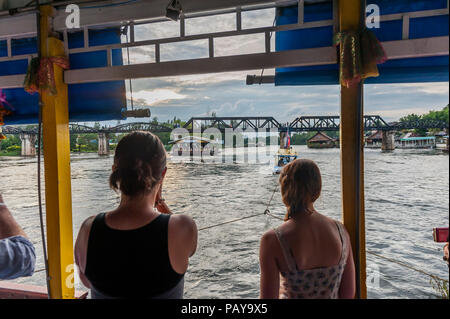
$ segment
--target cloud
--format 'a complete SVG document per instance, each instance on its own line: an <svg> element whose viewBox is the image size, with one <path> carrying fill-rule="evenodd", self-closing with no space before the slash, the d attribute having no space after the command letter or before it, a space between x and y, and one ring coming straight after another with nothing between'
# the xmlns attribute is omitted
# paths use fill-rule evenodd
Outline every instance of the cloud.
<svg viewBox="0 0 450 319"><path fill-rule="evenodd" d="M178 100L186 98L186 96L178 93L173 90L167 89L156 89L152 90L144 90L133 92L133 101L137 101L140 105L155 106L161 104L166 103L172 100ZM126 98L130 99L132 94L128 93Z"/></svg>
<svg viewBox="0 0 450 319"><path fill-rule="evenodd" d="M398 119L408 114L414 114L412 113L419 115L424 114L428 112L429 111L423 108L407 108L406 113L404 109L391 109L378 111L376 115L379 115L386 120Z"/></svg>
<svg viewBox="0 0 450 319"><path fill-rule="evenodd" d="M211 109L211 113L213 112L220 116L255 116L256 111L255 107L254 100L246 99L240 99L233 103L229 102L225 102L216 108Z"/></svg>
<svg viewBox="0 0 450 319"><path fill-rule="evenodd" d="M245 81L247 74L261 75L261 70L233 72L132 80L133 100L137 105L151 107L153 115L164 121L176 117L187 121L190 117L210 115L213 111L219 116L272 116L281 122L289 122L302 115L338 115L340 111L340 89L338 85L316 86L275 86L270 84L246 86ZM365 84L364 114L382 115L386 121L394 121L410 113L423 114L432 109L437 110L448 104L449 83L411 83L407 84ZM264 52L264 37L246 35L238 37L227 37L216 39L214 44L216 56L243 54L253 52ZM186 41L168 45L161 45L161 60L165 61L208 57L208 40ZM206 17L186 20L186 35L205 33L205 27L210 33L235 29L235 14L226 14L219 17ZM180 36L179 23L169 21L136 26L136 41ZM271 9L243 12L242 25L243 29L272 26L275 11ZM154 46L129 49L131 63L154 62ZM264 75L274 75L274 69L264 70ZM124 61L127 62L127 51L123 50ZM272 45L276 38L272 35Z"/></svg>
<svg viewBox="0 0 450 319"><path fill-rule="evenodd" d="M449 92L449 84L450 83L447 82L443 83L421 83L407 84L405 85L406 87L415 88L418 92L422 92L428 94L439 95L443 95L448 96Z"/></svg>
<svg viewBox="0 0 450 319"><path fill-rule="evenodd" d="M422 93L434 95L442 95L447 96L449 93L449 84L446 82L439 82L437 83L412 83L390 84L374 84L370 85L372 91L371 94L374 95L390 95L394 93L396 94L415 93Z"/></svg>

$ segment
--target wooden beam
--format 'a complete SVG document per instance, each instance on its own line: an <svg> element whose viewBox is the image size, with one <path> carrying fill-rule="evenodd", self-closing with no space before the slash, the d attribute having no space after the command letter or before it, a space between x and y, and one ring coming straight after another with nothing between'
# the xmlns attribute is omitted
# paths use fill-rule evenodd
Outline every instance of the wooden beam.
<svg viewBox="0 0 450 319"><path fill-rule="evenodd" d="M364 183L363 130L364 126L363 117L363 81L358 84L348 88L341 85L341 98L340 107L341 111L340 120L341 185L342 193L342 210L343 222L350 236L353 254L355 262L356 278L356 298L367 298L366 283L366 263L365 240L364 194ZM362 4L362 0L346 0L344 1L339 1L339 6L340 32L359 30L361 24Z"/></svg>
<svg viewBox="0 0 450 319"><path fill-rule="evenodd" d="M17 88L23 87L23 83L25 78L25 74L20 74L18 75L0 76L0 88L4 89Z"/></svg>
<svg viewBox="0 0 450 319"><path fill-rule="evenodd" d="M295 50L254 54L187 60L129 65L108 67L94 68L75 70L69 70L65 72L65 82L68 84L119 80L128 79L183 75L227 72L245 70L253 70L263 68L320 65L336 63L336 52L335 48L329 47L322 48Z"/></svg>
<svg viewBox="0 0 450 319"><path fill-rule="evenodd" d="M265 53L258 53L254 54L179 61L170 61L159 63L159 67L154 63L138 64L122 66L65 71L65 80L67 84L91 82L117 80L140 77L159 77L173 75L183 75L259 69L263 67L272 68L298 66L332 64L337 62L335 48L331 47L322 48L284 51ZM449 36L381 42L390 60L394 59L449 55ZM23 87L24 75L0 76L0 87L5 89ZM159 62L159 45L157 42L155 52L157 62ZM8 58L0 58L0 61L6 61ZM107 51L108 46L101 47ZM23 60L28 56L22 56ZM266 81L263 83L271 83Z"/></svg>
<svg viewBox="0 0 450 319"><path fill-rule="evenodd" d="M115 3L111 1L102 1L85 5L80 4L80 28L95 26L105 26L118 25L132 21L143 20L150 21L166 19L166 8L168 4L169 0L141 0L139 1L126 3L119 5L110 5ZM239 7L244 9L254 7L275 6L276 0L210 0L206 1L190 0L183 0L182 5L183 13L187 16L193 15L205 12L218 12ZM32 12L25 12L13 17L6 15L0 16L0 38L9 36L13 37L22 36L30 36L36 34L36 15ZM54 30L58 31L62 31L66 29L66 19L69 13L65 12L65 6L59 6L54 17ZM295 4L296 1L287 1L286 4ZM91 7L85 9L82 7Z"/></svg>
<svg viewBox="0 0 450 319"><path fill-rule="evenodd" d="M50 297L58 299L74 299L74 269L71 190L70 155L68 103L68 91L67 86L63 81L63 69L54 64L54 75L57 93L53 95L45 91L40 92L42 103L42 117L45 178L45 196L48 262L50 282ZM40 24L40 45L42 57L64 56L64 42L49 36L51 29L50 18L53 13L53 9L50 5L40 6L41 15Z"/></svg>
<svg viewBox="0 0 450 319"><path fill-rule="evenodd" d="M435 56L442 56L449 55L449 36L442 36L440 37L436 37L415 39L405 40L391 41L381 42L384 48L389 60L395 59L410 58L428 57Z"/></svg>

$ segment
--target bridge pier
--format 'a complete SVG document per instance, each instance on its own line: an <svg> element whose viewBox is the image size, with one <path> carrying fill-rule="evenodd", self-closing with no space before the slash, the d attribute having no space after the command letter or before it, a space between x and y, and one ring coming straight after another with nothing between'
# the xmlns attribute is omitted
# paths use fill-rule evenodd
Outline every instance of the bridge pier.
<svg viewBox="0 0 450 319"><path fill-rule="evenodd" d="M98 155L109 155L109 134L105 133L98 133Z"/></svg>
<svg viewBox="0 0 450 319"><path fill-rule="evenodd" d="M21 156L36 156L36 148L35 143L38 135L34 134L22 133L20 134L21 144Z"/></svg>
<svg viewBox="0 0 450 319"><path fill-rule="evenodd" d="M381 150L384 151L391 151L395 150L395 143L394 136L394 132L392 131L383 130L382 133L382 141Z"/></svg>

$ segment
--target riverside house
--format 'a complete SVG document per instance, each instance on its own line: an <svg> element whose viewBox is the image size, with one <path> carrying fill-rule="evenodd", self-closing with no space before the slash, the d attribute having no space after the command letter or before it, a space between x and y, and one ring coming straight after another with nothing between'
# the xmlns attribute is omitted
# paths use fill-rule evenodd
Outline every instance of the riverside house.
<svg viewBox="0 0 450 319"><path fill-rule="evenodd" d="M332 148L336 147L336 139L330 137L326 134L321 132L318 132L312 137L307 140L307 144L308 148Z"/></svg>

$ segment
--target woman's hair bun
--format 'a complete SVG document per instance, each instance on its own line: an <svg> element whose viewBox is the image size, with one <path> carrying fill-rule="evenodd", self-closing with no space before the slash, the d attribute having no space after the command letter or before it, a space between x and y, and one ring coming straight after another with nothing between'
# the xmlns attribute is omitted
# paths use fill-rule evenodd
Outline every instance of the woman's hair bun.
<svg viewBox="0 0 450 319"><path fill-rule="evenodd" d="M158 137L149 132L136 131L127 135L120 140L117 146L114 159L114 168L110 178L110 187L115 190L119 190L124 194L128 196L134 196L149 193L162 178L162 174L166 166L166 152L164 146Z"/></svg>

